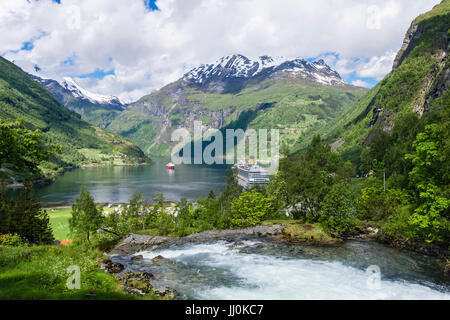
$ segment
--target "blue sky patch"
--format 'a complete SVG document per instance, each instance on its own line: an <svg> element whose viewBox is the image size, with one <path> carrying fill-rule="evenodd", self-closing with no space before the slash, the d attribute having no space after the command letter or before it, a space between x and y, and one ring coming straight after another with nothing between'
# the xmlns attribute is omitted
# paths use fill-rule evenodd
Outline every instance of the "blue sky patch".
<svg viewBox="0 0 450 320"><path fill-rule="evenodd" d="M78 75L73 76L73 77L82 78L94 78L100 80L109 75L115 75L115 71L116 70L112 69L108 71L105 71L98 68L94 71L94 72L86 74Z"/></svg>
<svg viewBox="0 0 450 320"><path fill-rule="evenodd" d="M159 9L157 5L156 4L157 0L144 0L144 5L145 3L146 8L152 11L156 11L158 10L159 12Z"/></svg>
<svg viewBox="0 0 450 320"><path fill-rule="evenodd" d="M76 56L74 53L73 55L69 57L65 60L61 62L61 65L71 65L71 66L75 65L75 62Z"/></svg>
<svg viewBox="0 0 450 320"><path fill-rule="evenodd" d="M349 74L341 75L341 76L346 82L351 83L358 80L361 81L363 81L368 84L366 87L371 88L376 85L379 81L373 78L365 78L357 76L356 72L353 72Z"/></svg>
<svg viewBox="0 0 450 320"><path fill-rule="evenodd" d="M34 46L32 41L26 41L28 42L24 42L20 50L24 50L28 51L32 50Z"/></svg>

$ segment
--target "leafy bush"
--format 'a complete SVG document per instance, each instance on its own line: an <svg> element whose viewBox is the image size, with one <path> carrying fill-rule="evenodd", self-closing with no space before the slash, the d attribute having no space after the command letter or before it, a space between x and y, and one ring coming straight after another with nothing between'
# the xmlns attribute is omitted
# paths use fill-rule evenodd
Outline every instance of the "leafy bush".
<svg viewBox="0 0 450 320"><path fill-rule="evenodd" d="M371 178L366 183L367 187L362 190L362 194L358 205L359 217L365 219L375 221L384 219L397 212L398 209L409 204L410 198L406 191L398 189L388 189L384 191L382 183L379 179Z"/></svg>
<svg viewBox="0 0 450 320"><path fill-rule="evenodd" d="M412 207L411 205L406 205L408 206L401 207L396 210L396 212L391 215L385 220L380 222L380 225L383 232L383 236L391 240L403 240L406 238L417 238L417 235L414 230L409 223L410 217L411 217Z"/></svg>
<svg viewBox="0 0 450 320"><path fill-rule="evenodd" d="M0 246L22 246L27 244L27 241L21 237L17 234L2 234L4 235L0 235Z"/></svg>
<svg viewBox="0 0 450 320"><path fill-rule="evenodd" d="M260 193L253 191L248 191L243 193L236 199L232 203L232 215L231 222L232 226L237 227L247 227L254 226L262 222L263 217L268 216L273 212L272 201L268 198L264 196Z"/></svg>
<svg viewBox="0 0 450 320"><path fill-rule="evenodd" d="M356 200L354 195L348 185L340 183L333 185L321 204L319 221L325 229L335 232L340 235L348 235L354 232L354 228L356 224L356 206L355 204Z"/></svg>

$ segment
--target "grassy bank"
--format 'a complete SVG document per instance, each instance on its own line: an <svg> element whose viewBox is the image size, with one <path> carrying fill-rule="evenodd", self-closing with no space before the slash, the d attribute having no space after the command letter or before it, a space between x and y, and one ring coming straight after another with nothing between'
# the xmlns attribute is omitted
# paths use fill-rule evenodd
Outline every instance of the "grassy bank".
<svg viewBox="0 0 450 320"><path fill-rule="evenodd" d="M328 232L323 229L319 224L315 223L306 223L302 220L284 219L277 219L275 220L267 220L262 223L264 225L281 224L285 224L285 227L283 231L282 237L286 240L290 242L308 245L332 245L340 243L344 240L334 237Z"/></svg>
<svg viewBox="0 0 450 320"><path fill-rule="evenodd" d="M140 298L123 291L121 286L113 276L99 269L97 259L101 258L102 254L99 250L92 249L80 246L70 245L72 246L46 246L0 247L0 299L135 299ZM81 286L79 290L68 290L67 285L67 280L70 275L66 268L72 265L80 266L80 278ZM92 292L96 296L92 297L85 296Z"/></svg>

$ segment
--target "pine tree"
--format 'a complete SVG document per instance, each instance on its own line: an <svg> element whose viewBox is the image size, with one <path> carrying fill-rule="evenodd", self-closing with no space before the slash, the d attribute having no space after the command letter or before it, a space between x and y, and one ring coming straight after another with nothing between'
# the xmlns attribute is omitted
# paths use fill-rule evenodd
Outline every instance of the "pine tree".
<svg viewBox="0 0 450 320"><path fill-rule="evenodd" d="M216 197L216 196L213 190L210 190L208 195L208 199L215 199Z"/></svg>
<svg viewBox="0 0 450 320"><path fill-rule="evenodd" d="M34 191L32 183L30 181L26 181L20 193L19 198L15 207L13 214L10 219L9 233L16 233L28 240L29 243L38 244L51 244L54 240L47 212L41 208L37 195Z"/></svg>
<svg viewBox="0 0 450 320"><path fill-rule="evenodd" d="M11 217L13 213L14 207L14 203L7 198L6 195L5 185L3 184L4 183L0 184L0 234L5 234L9 233L10 229L10 223Z"/></svg>
<svg viewBox="0 0 450 320"><path fill-rule="evenodd" d="M72 218L69 219L69 226L72 233L76 233L83 238L86 237L86 239L90 244L90 237L91 233L96 232L101 226L103 221L103 217L101 213L97 208L94 202L93 198L87 190L83 186L80 191L79 198L75 199L75 202L72 206Z"/></svg>

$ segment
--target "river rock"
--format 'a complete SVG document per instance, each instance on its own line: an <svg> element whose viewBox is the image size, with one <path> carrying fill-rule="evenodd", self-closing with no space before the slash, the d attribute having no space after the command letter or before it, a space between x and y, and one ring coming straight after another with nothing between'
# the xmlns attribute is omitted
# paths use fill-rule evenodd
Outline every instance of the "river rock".
<svg viewBox="0 0 450 320"><path fill-rule="evenodd" d="M130 293L135 294L142 296L149 295L156 295L163 299L170 300L175 299L180 296L175 289L162 285L158 282L153 281L154 277L152 273L146 272L128 272L123 275L115 277L124 285L125 290Z"/></svg>
<svg viewBox="0 0 450 320"><path fill-rule="evenodd" d="M244 244L243 242L239 241L236 242L229 246L230 249L234 249L234 248L243 246Z"/></svg>
<svg viewBox="0 0 450 320"><path fill-rule="evenodd" d="M108 260L106 261L100 265L101 268L109 273L117 273L121 272L124 268L124 267L121 263L110 261L112 260Z"/></svg>
<svg viewBox="0 0 450 320"><path fill-rule="evenodd" d="M222 230L213 230L200 232L184 237L168 237L131 234L127 235L124 240L111 251L111 254L130 255L142 251L150 251L168 247L172 245L178 245L188 243L194 243L209 242L219 240L232 240L244 236L273 236L281 234L284 228L284 224L272 224L274 225L262 226L258 226L240 229Z"/></svg>
<svg viewBox="0 0 450 320"><path fill-rule="evenodd" d="M160 255L159 255L151 259L152 263L157 266L161 266L163 264L173 264L175 263L171 260L164 257Z"/></svg>
<svg viewBox="0 0 450 320"><path fill-rule="evenodd" d="M132 263L139 263L143 262L143 256L141 255L135 255L137 256L132 256L131 259Z"/></svg>

